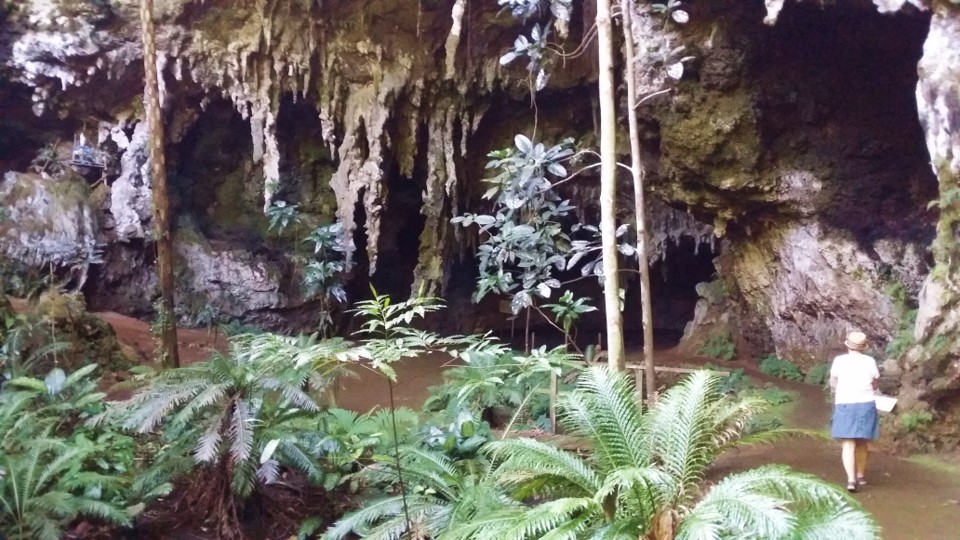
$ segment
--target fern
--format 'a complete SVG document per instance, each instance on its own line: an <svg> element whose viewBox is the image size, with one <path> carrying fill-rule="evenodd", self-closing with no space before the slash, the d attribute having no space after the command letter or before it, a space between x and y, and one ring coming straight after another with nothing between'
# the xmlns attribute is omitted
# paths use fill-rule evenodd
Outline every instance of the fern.
<svg viewBox="0 0 960 540"><path fill-rule="evenodd" d="M55 438L37 438L24 442L18 453L5 455L0 461L5 472L0 482L0 504L4 511L0 515L0 527L13 539L59 540L62 536L65 526L75 518L82 516L101 519L123 526L131 524L130 515L122 508L97 496L116 482L118 478L88 471L84 462L98 450L91 443L83 444L73 440L70 444Z"/></svg>
<svg viewBox="0 0 960 540"><path fill-rule="evenodd" d="M728 476L710 489L704 486L705 471L719 454L744 439L749 421L766 407L759 399L734 399L724 394L720 378L706 371L697 372L669 390L653 408L642 412L626 376L597 366L583 372L575 390L561 399L561 420L569 431L585 438L593 450L587 458L526 438L490 443L485 450L496 462L488 480L512 496L515 502L495 504L445 532L440 539L611 538L665 537L690 538L752 538L777 539L845 537L858 540L877 538L877 528L868 514L843 492L815 478L776 465ZM749 435L761 441L781 435L774 431Z"/></svg>
<svg viewBox="0 0 960 540"><path fill-rule="evenodd" d="M342 370L349 347L343 340L317 340L313 336L293 338L268 334L240 335L232 341L230 355L214 354L209 360L158 374L128 400L119 404L113 414L122 418L126 428L148 434L162 425L165 439L170 442L160 460L170 464L170 471L182 472L185 452L191 453L196 463L227 463L234 494L244 497L252 493L258 483L276 480L280 464L304 471L313 481L322 482L324 475L315 455L307 447L309 435L316 432L316 422L305 421L304 414L317 412L320 408L303 388L310 385L321 386ZM186 440L190 445L178 444Z"/></svg>

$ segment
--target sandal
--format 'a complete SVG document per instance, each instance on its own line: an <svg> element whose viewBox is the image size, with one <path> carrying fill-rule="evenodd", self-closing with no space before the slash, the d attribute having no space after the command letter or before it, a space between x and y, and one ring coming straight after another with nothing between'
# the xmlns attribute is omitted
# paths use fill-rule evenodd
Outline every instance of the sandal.
<svg viewBox="0 0 960 540"><path fill-rule="evenodd" d="M858 491L858 487L856 483L855 482L853 483L848 483L847 486L847 491L853 493L857 492Z"/></svg>
<svg viewBox="0 0 960 540"><path fill-rule="evenodd" d="M857 480L857 485L859 486L863 486L867 485L867 481L866 481L865 477L858 477Z"/></svg>

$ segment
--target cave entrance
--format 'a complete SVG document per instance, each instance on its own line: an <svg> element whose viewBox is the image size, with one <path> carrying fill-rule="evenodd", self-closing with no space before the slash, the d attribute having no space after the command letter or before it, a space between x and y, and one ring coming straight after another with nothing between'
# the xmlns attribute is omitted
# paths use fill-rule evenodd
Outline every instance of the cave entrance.
<svg viewBox="0 0 960 540"><path fill-rule="evenodd" d="M716 276L714 260L718 255L718 245L687 235L681 235L664 246L664 256L651 265L651 285L653 309L655 347L660 350L678 345L686 325L693 319L699 296L695 287L700 283L712 281ZM580 272L572 272L560 277L561 281L573 281L560 290L571 290L576 298L586 298L598 310L585 314L576 324L576 343L582 349L599 341L606 349L606 329L603 311L603 292L597 280L593 277L577 280ZM643 348L643 337L640 281L635 258L628 262L621 261L621 285L626 291L624 302L624 343L627 351ZM494 328L497 335L518 349L524 348L524 331L526 312L521 312L511 324L510 315L502 314L495 318L500 324ZM560 346L564 343L563 334L533 311L531 319L534 346ZM493 312L504 298L494 298L490 295L478 311L485 322L494 320ZM540 302L541 305L556 302L555 297ZM543 309L548 316L550 311Z"/></svg>
<svg viewBox="0 0 960 540"><path fill-rule="evenodd" d="M405 177L401 174L399 164L394 160L386 176L387 198L381 220L379 241L377 247L377 267L371 281L381 294L387 294L397 301L404 300L410 297L415 270L419 260L420 238L425 225L426 219L421 210L423 202L422 195L424 184L412 178Z"/></svg>
<svg viewBox="0 0 960 540"><path fill-rule="evenodd" d="M257 207L255 193L250 193L250 187L260 183L252 167L252 144L249 125L236 110L232 103L225 99L216 99L209 104L176 147L173 156L175 160L170 176L171 200L171 214L178 216L177 227L194 226L207 238L258 237L263 221L263 210Z"/></svg>
<svg viewBox="0 0 960 540"><path fill-rule="evenodd" d="M674 242L668 242L664 249L664 256L652 264L650 270L655 346L660 349L678 345L685 327L693 318L699 296L696 290L697 284L715 279L716 270L713 261L717 254L713 245L690 236L681 236ZM624 315L624 340L627 349L643 347L643 334L639 278L635 275L628 281Z"/></svg>

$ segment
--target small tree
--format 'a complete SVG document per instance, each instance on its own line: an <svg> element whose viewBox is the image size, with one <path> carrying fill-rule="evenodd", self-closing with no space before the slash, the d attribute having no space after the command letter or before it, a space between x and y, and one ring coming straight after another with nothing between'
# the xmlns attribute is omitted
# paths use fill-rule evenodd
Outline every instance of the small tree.
<svg viewBox="0 0 960 540"><path fill-rule="evenodd" d="M165 321L160 331L161 361L167 367L179 367L178 345L175 312L175 287L173 267L173 242L170 223L169 206L164 150L164 132L160 99L153 14L153 0L142 0L140 6L144 69L144 101L149 133L149 157L151 168L155 239L157 250L157 265L161 296L160 309L165 312L160 314L160 320Z"/></svg>
<svg viewBox="0 0 960 540"><path fill-rule="evenodd" d="M608 361L611 369L624 370L625 366L617 254L616 225L616 174L617 170L615 86L613 74L613 42L610 0L597 0L596 22L598 45L600 121L601 191L600 197L601 213L601 237L603 250L603 275L604 303L607 333Z"/></svg>

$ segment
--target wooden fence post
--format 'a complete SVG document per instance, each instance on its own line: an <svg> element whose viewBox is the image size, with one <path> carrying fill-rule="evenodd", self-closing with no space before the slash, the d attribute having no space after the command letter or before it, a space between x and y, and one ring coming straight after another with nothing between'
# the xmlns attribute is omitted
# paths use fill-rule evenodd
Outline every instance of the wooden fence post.
<svg viewBox="0 0 960 540"><path fill-rule="evenodd" d="M557 405L558 389L558 377L555 371L551 371L550 380L550 390L549 396L550 400L549 405L549 418L551 433L556 434Z"/></svg>

